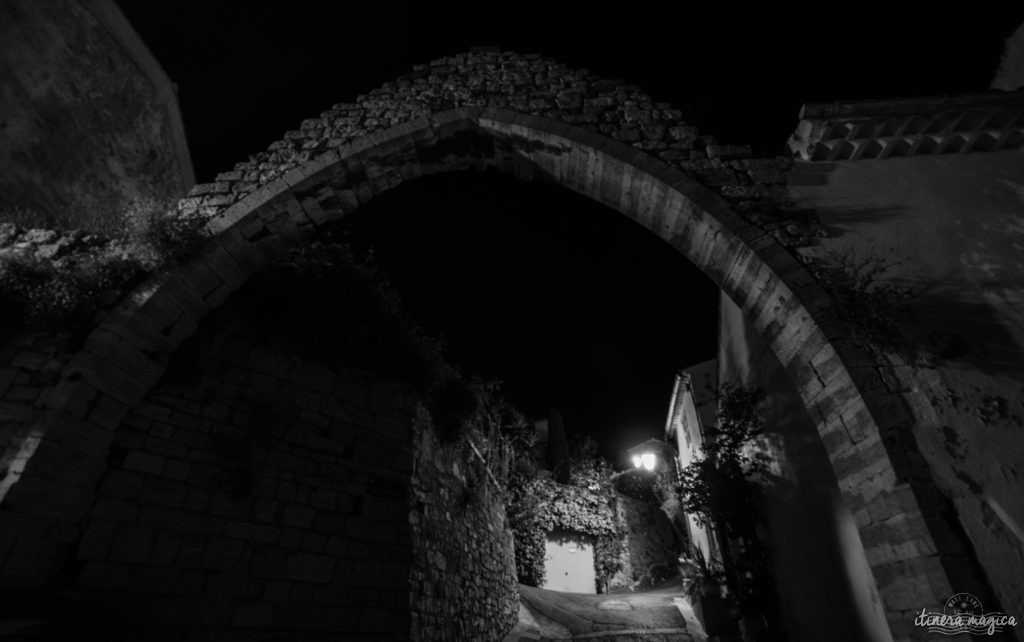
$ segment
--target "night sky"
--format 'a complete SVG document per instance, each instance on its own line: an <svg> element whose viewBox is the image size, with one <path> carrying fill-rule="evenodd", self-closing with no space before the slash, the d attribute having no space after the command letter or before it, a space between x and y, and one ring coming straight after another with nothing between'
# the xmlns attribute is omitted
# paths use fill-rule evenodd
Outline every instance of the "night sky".
<svg viewBox="0 0 1024 642"><path fill-rule="evenodd" d="M1005 40L1024 19L1024 7L1008 3L983 10L897 9L893 3L748 7L741 3L629 2L614 6L556 1L444 3L290 1L278 4L230 1L123 2L121 8L176 85L198 182L209 181L335 103L345 102L432 59L482 45L534 53L637 85L656 100L675 103L704 131L727 143L751 143L758 152L780 153L803 103L951 94L988 90ZM595 435L606 455L624 464L623 449L662 432L675 370L715 356L717 292L709 280L667 245L623 217L573 193L499 176L469 174L425 179L386 194L352 218L355 242L373 251L414 318L446 339L451 359L467 373L503 381L507 395L533 417L558 407L568 431Z"/></svg>

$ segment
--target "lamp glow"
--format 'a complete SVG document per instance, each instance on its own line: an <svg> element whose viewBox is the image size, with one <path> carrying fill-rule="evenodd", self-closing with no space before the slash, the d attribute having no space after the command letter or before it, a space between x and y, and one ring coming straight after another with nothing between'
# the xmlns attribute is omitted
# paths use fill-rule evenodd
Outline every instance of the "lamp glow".
<svg viewBox="0 0 1024 642"><path fill-rule="evenodd" d="M640 458L643 468L649 471L653 471L655 467L656 461L655 453L647 452L640 456Z"/></svg>
<svg viewBox="0 0 1024 642"><path fill-rule="evenodd" d="M640 455L633 455L632 458L632 462L635 468L640 468L642 464L642 459Z"/></svg>

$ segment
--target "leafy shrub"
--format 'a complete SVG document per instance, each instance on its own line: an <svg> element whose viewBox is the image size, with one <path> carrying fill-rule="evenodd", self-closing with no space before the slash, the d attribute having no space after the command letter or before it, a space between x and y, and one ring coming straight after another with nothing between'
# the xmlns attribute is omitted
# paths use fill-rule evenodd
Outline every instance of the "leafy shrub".
<svg viewBox="0 0 1024 642"><path fill-rule="evenodd" d="M764 393L758 389L738 387L724 382L716 393L718 408L716 425L707 431L703 458L692 462L682 469L676 490L684 510L694 515L702 525L715 524L734 532L747 532L756 513L754 502L756 489L751 479L765 469L765 464L751 447L754 439L762 432L763 424L760 414L760 406L764 399Z"/></svg>
<svg viewBox="0 0 1024 642"><path fill-rule="evenodd" d="M717 390L718 416L714 429L708 431L704 447L704 457L691 463L682 470L676 490L683 508L704 525L713 525L725 538L725 561L730 580L730 585L742 611L750 614L773 608L773 590L768 552L758 533L760 514L757 499L760 489L755 480L762 477L767 467L760 454L754 450L753 443L764 427L759 411L765 398L761 390L724 384Z"/></svg>
<svg viewBox="0 0 1024 642"><path fill-rule="evenodd" d="M11 327L41 327L49 329L71 329L89 320L100 304L114 302L128 289L137 284L147 273L183 259L191 253L205 237L203 221L193 218L179 218L169 208L154 201L140 201L121 213L120 228L123 238L102 242L82 242L83 233L73 233L60 237L69 249L64 256L52 259L38 257L31 248L19 251L7 251L0 259L0 321ZM28 215L7 209L1 214L18 222ZM8 231L16 228L8 224Z"/></svg>
<svg viewBox="0 0 1024 642"><path fill-rule="evenodd" d="M53 262L25 255L10 255L0 258L0 320L9 327L41 327L51 330L71 328L88 320L103 300L117 298L123 289L137 282L144 273L144 267L130 257L102 252L92 252L59 265Z"/></svg>
<svg viewBox="0 0 1024 642"><path fill-rule="evenodd" d="M520 445L532 442L533 432L532 427L521 411L502 396L499 382L472 382L478 401L477 411L468 422L466 435L487 463L488 469L499 483L503 491L507 491L512 476L516 458L516 452Z"/></svg>
<svg viewBox="0 0 1024 642"><path fill-rule="evenodd" d="M678 569L679 575L682 580L684 590L690 598L691 604L695 604L703 586L712 585L721 585L725 580L725 572L723 567L716 562L708 560L700 548L691 544L687 553L678 557Z"/></svg>
<svg viewBox="0 0 1024 642"><path fill-rule="evenodd" d="M597 454L598 447L596 442L590 435L572 435L570 439L570 484L594 491L607 490L610 484L614 474L611 464L605 459Z"/></svg>
<svg viewBox="0 0 1024 642"><path fill-rule="evenodd" d="M657 486L656 475L641 470L631 469L619 473L612 478L612 485L616 491L630 497L650 504L659 505L662 501Z"/></svg>

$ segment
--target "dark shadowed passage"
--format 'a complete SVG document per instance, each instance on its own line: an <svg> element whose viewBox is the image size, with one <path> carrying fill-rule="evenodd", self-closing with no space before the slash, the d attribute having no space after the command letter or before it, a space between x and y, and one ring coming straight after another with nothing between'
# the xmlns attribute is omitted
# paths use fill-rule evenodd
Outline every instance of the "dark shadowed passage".
<svg viewBox="0 0 1024 642"><path fill-rule="evenodd" d="M386 193L342 224L356 247L372 251L402 297L408 312L430 330L445 336L451 358L472 374L503 381L506 394L532 416L541 416L552 406L562 413L567 431L591 434L602 444L605 455L626 465L624 449L662 432L675 371L714 355L718 291L709 279L671 247L630 220L582 196L546 184L525 182L494 174L472 173L427 178Z"/></svg>

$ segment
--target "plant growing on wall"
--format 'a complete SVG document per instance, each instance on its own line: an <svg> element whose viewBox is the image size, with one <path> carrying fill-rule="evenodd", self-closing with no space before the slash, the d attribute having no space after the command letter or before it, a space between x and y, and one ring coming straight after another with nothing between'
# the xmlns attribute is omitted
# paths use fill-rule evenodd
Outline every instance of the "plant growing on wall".
<svg viewBox="0 0 1024 642"><path fill-rule="evenodd" d="M101 251L91 251L69 260L58 263L31 255L15 254L0 257L0 322L10 327L40 327L48 329L70 328L87 321L108 293L119 294L120 290L137 282L145 272L141 264L131 259Z"/></svg>
<svg viewBox="0 0 1024 642"><path fill-rule="evenodd" d="M206 237L203 220L196 218L182 218L172 211L170 202L141 201L123 211L115 228L123 231L119 238L103 238L78 231L62 233L42 229L22 230L9 220L23 220L9 211L0 209L0 322L10 327L68 328L84 323L99 306L113 303L155 269L184 260Z"/></svg>
<svg viewBox="0 0 1024 642"><path fill-rule="evenodd" d="M508 493L517 447L527 439L529 425L521 411L500 394L500 382L487 382L473 381L472 385L479 400L477 412L470 418L462 434L461 451L467 474L467 485L463 496L457 504L466 506L473 501L485 499L488 495L488 489L493 489L504 497Z"/></svg>
<svg viewBox="0 0 1024 642"><path fill-rule="evenodd" d="M515 542L517 572L521 583L534 586L543 584L545 577L544 563L546 534L556 530L574 531L595 537L595 573L598 585L603 587L619 571L624 550L625 532L614 507L611 489L612 468L606 461L596 455L596 444L587 438L576 442L570 457L570 468L573 474L571 485L555 483L548 472L541 469L532 452L532 439L523 434L515 447L515 459L510 476L507 508Z"/></svg>
<svg viewBox="0 0 1024 642"><path fill-rule="evenodd" d="M571 435L569 440L570 454L570 474L571 484L576 486L594 491L607 490L610 480L614 477L614 472L609 462L597 454L598 446L595 440L590 436Z"/></svg>
<svg viewBox="0 0 1024 642"><path fill-rule="evenodd" d="M656 506L661 506L674 490L671 483L670 475L652 474L643 470L631 469L614 474L611 480L613 488L618 492L628 497Z"/></svg>
<svg viewBox="0 0 1024 642"><path fill-rule="evenodd" d="M756 481L766 469L765 463L752 444L763 428L758 406L764 401L764 394L757 389L739 387L726 383L717 390L718 415L716 424L706 435L703 458L693 462L682 470L676 490L684 510L695 516L700 523L714 526L733 544L726 557L732 587L743 611L756 612L764 609L769 587L767 552L757 533L759 515L757 499L759 491Z"/></svg>

